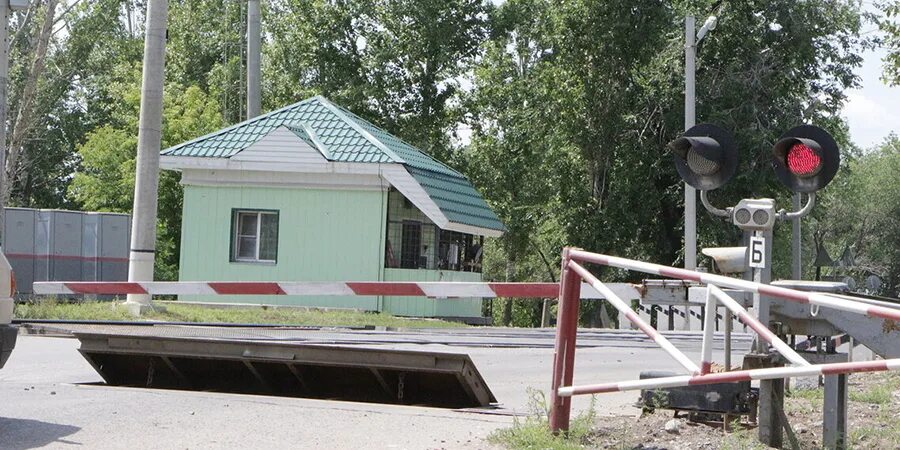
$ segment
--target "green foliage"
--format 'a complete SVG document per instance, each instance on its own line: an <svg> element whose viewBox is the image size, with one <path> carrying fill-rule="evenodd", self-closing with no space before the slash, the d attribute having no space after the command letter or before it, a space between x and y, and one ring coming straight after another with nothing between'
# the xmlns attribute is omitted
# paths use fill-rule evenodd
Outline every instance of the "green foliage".
<svg viewBox="0 0 900 450"><path fill-rule="evenodd" d="M861 283L870 273L882 278L882 288L878 294L894 297L900 296L900 220L900 180L896 175L900 169L900 137L892 134L878 147L870 151L847 155L844 167L829 189L831 195L824 200L820 206L823 216L813 223L815 243L824 243L832 257L838 258L849 247L856 256L856 267L842 270L844 274L852 275ZM838 218L855 218L852 220L835 220Z"/></svg>
<svg viewBox="0 0 900 450"><path fill-rule="evenodd" d="M479 46L486 33L486 3L476 0L385 1L357 0L334 2L316 0L277 0L267 3L263 25L272 35L272 42L264 50L265 105L279 107L314 93L319 93L381 126L441 160L450 160L450 133L455 125L457 113L451 103L459 88L458 79L479 53Z"/></svg>
<svg viewBox="0 0 900 450"><path fill-rule="evenodd" d="M888 52L884 61L884 80L895 86L900 85L900 1L896 0L886 0L875 3L882 10L883 15L876 20L880 29L884 34L884 40L883 44Z"/></svg>
<svg viewBox="0 0 900 450"><path fill-rule="evenodd" d="M846 127L837 117L846 89L857 85L853 70L861 63L857 52L869 43L859 35L861 20L858 4L826 1L786 2L759 0L749 2L573 1L560 4L539 0L511 0L490 12L491 33L475 70L473 91L462 99L473 138L458 154L462 166L510 230L496 246L486 247L489 279L550 280L546 272L558 272L560 247L567 245L665 264L681 264L683 193L665 145L683 130L683 16L690 11L702 19L708 12L719 16L719 27L701 42L697 66L698 122L712 121L734 131L741 154L737 180L711 196L716 204L729 205L744 197L774 197L784 206L791 198L775 180L768 163L770 147L783 131L799 123L812 122L828 128L847 149ZM699 247L733 245L741 238L740 231L702 213L699 217ZM775 236L776 277L788 275L789 239L783 227ZM533 317L533 303L515 303L511 311L498 317ZM642 275L599 268L603 279L637 281ZM582 318L591 322L600 310L591 302L583 310Z"/></svg>
<svg viewBox="0 0 900 450"><path fill-rule="evenodd" d="M70 197L88 210L130 212L133 203L135 160L137 141L137 121L139 108L140 72L135 68L126 67L121 69L132 76L123 75L122 81L108 88L122 100L110 112L111 124L104 125L87 134L84 144L78 146L77 150L81 158L81 170L76 173L69 189ZM167 147L219 129L223 125L217 103L195 85L187 88L168 82L164 94L162 146ZM182 193L177 174L164 170L160 175L157 241L156 278L163 280L176 280L180 240Z"/></svg>

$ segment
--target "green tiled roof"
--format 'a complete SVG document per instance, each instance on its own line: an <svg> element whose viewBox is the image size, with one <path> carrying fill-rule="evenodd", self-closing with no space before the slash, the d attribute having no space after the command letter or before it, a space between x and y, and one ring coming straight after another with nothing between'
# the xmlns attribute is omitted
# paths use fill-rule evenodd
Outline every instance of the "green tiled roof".
<svg viewBox="0 0 900 450"><path fill-rule="evenodd" d="M230 158L259 140L273 129L282 125L311 145L322 150L328 160L339 162L372 163L402 163L451 222L505 232L504 226L467 179L463 175L396 137L322 97L317 96L164 150L161 155L192 157Z"/></svg>

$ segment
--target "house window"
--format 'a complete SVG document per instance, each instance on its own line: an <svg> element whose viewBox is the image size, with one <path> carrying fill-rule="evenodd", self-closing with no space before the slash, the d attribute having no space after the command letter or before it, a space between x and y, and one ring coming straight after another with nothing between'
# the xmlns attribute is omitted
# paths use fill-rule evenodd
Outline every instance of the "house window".
<svg viewBox="0 0 900 450"><path fill-rule="evenodd" d="M264 210L233 210L231 261L276 263L277 258L278 236L278 224L279 216L278 211Z"/></svg>
<svg viewBox="0 0 900 450"><path fill-rule="evenodd" d="M408 221L402 222L401 266L403 268L415 269L425 265L420 264L421 258L422 224L418 222Z"/></svg>

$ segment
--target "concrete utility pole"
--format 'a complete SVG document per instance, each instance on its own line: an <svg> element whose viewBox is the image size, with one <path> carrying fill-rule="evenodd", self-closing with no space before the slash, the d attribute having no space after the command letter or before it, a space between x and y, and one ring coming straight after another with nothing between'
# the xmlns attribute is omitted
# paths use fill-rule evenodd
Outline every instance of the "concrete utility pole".
<svg viewBox="0 0 900 450"><path fill-rule="evenodd" d="M129 260L129 281L152 281L155 257L159 170L159 166L164 78L164 65L166 38L167 8L167 0L150 0L147 11L138 138L136 175L132 222L131 246ZM136 316L151 307L151 296L144 294L129 294L125 305Z"/></svg>
<svg viewBox="0 0 900 450"><path fill-rule="evenodd" d="M685 102L684 109L685 113L684 124L685 131L694 126L696 121L695 102L695 64L696 52L695 17L689 14L685 19ZM696 268L697 242L696 219L696 189L684 182L684 205L685 223L684 232L685 248L684 267L691 270Z"/></svg>
<svg viewBox="0 0 900 450"><path fill-rule="evenodd" d="M9 69L8 50L8 24L10 11L27 9L29 5L29 0L0 0L0 46L3 46L0 50L0 192L4 192L6 181L6 127L8 111L8 73ZM0 194L0 246L5 245L5 205Z"/></svg>
<svg viewBox="0 0 900 450"><path fill-rule="evenodd" d="M258 116L261 112L261 80L260 71L261 49L261 25L260 0L248 0L247 22L247 119Z"/></svg>
<svg viewBox="0 0 900 450"><path fill-rule="evenodd" d="M801 217L798 217L792 220L792 276L793 280L802 280L802 275L801 221ZM793 211L799 211L801 208L801 193L794 193L792 197L793 207Z"/></svg>

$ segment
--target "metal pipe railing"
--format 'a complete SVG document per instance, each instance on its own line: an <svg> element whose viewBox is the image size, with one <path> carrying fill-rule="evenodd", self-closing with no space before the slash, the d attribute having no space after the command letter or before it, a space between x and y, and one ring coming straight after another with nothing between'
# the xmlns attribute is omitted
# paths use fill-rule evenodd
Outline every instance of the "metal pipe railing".
<svg viewBox="0 0 900 450"><path fill-rule="evenodd" d="M804 292L786 288L713 274L664 266L578 250L570 250L571 259L625 269L638 271L662 276L687 280L757 293L799 303L815 305L861 314L869 316L900 321L900 309L878 306L850 300L843 299L820 293Z"/></svg>
<svg viewBox="0 0 900 450"><path fill-rule="evenodd" d="M604 296L621 312L684 366L695 374L670 377L580 386L572 386L571 381L574 369L574 347L577 324L578 295L562 287L560 295L560 317L557 329L557 346L554 358L554 376L551 393L550 428L555 432L568 429L571 404L567 399L573 395L644 389L651 389L706 384L774 379L799 376L829 375L871 371L900 370L900 358L880 361L811 365L789 347L729 296L720 290L718 286L751 292L804 304L822 306L884 319L900 320L900 309L882 305L873 305L823 294L806 292L713 274L669 267L573 249L564 248L562 258L562 271L572 284L573 272ZM680 356L685 356L664 339L656 340L659 332L644 322L599 280L578 262L587 262L701 283L709 285L706 308L701 367L698 373L690 360L685 363ZM709 374L712 356L713 327L709 320L715 315L716 299L726 306L726 327L730 328L731 313L735 314L790 361L800 367L780 367ZM574 319L570 315L573 309L576 313ZM726 341L726 352L730 351L729 346Z"/></svg>
<svg viewBox="0 0 900 450"><path fill-rule="evenodd" d="M585 281L603 295L606 299L612 305L627 318L678 362L683 367L693 374L697 374L701 373L700 368L689 359L685 354L680 351L667 339L653 327L640 318L629 306L584 267L573 261L569 261L568 267L577 273Z"/></svg>
<svg viewBox="0 0 900 450"><path fill-rule="evenodd" d="M804 366L811 365L805 359L768 329L768 327L748 313L748 311L715 285L708 284L708 293L710 294L736 315L740 321L754 330L760 338L772 345L780 354L793 364Z"/></svg>
<svg viewBox="0 0 900 450"><path fill-rule="evenodd" d="M658 389L720 383L775 379L791 377L829 375L850 373L895 370L900 370L900 359L888 359L888 360L827 364L798 367L782 367L726 372L697 376L678 376L637 380L623 382L563 387L557 390L558 396L567 397L575 395L582 395L644 389Z"/></svg>

